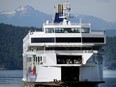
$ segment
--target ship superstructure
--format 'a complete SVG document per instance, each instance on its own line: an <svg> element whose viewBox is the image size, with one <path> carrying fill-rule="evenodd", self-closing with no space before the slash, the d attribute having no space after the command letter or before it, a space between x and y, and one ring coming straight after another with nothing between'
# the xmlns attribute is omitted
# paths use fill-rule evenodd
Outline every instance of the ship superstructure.
<svg viewBox="0 0 116 87"><path fill-rule="evenodd" d="M70 20L70 13L71 7L70 9L70 4L66 1L64 5L60 4L56 7L56 11L54 20L50 21L47 20L43 25L42 31L33 31L35 32L29 31L29 32L23 40L23 81L29 83L33 83L37 86L38 85L43 85L66 86L75 84L84 87L93 87L102 82L103 82L103 78L102 65L103 58L101 53L102 49L102 47L106 42L105 33L103 32L93 32L91 29L91 24L89 23L82 23L81 21L78 23L72 23Z"/></svg>

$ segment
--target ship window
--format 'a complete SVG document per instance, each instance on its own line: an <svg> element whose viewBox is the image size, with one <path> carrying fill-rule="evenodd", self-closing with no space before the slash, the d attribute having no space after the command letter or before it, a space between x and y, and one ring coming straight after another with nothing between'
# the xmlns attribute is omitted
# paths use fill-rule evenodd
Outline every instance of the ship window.
<svg viewBox="0 0 116 87"><path fill-rule="evenodd" d="M94 37L90 38L92 37L83 37L82 39L83 43L104 43L104 38L102 36L101 38L99 37L100 38Z"/></svg>
<svg viewBox="0 0 116 87"><path fill-rule="evenodd" d="M44 50L44 47L36 47L37 51L42 50Z"/></svg>
<svg viewBox="0 0 116 87"><path fill-rule="evenodd" d="M100 46L94 46L92 47L46 47L45 50L72 50L70 51L75 50L99 50L100 48Z"/></svg>
<svg viewBox="0 0 116 87"><path fill-rule="evenodd" d="M47 33L54 33L54 28L46 28L45 31Z"/></svg>
<svg viewBox="0 0 116 87"><path fill-rule="evenodd" d="M42 57L41 55L39 58L39 64L43 64Z"/></svg>
<svg viewBox="0 0 116 87"><path fill-rule="evenodd" d="M69 55L57 55L57 64L81 64L82 62L82 56L76 55L71 55L73 56Z"/></svg>
<svg viewBox="0 0 116 87"><path fill-rule="evenodd" d="M91 49L96 50L100 50L101 47L99 46L93 46L93 48Z"/></svg>
<svg viewBox="0 0 116 87"><path fill-rule="evenodd" d="M40 60L39 61L39 56L38 59L38 64Z"/></svg>
<svg viewBox="0 0 116 87"><path fill-rule="evenodd" d="M46 47L45 50L81 50L81 48L79 47Z"/></svg>
<svg viewBox="0 0 116 87"><path fill-rule="evenodd" d="M83 33L89 33L90 32L90 28L82 28L81 31Z"/></svg>
<svg viewBox="0 0 116 87"><path fill-rule="evenodd" d="M63 29L59 28L55 28L55 33L63 33L65 31Z"/></svg>
<svg viewBox="0 0 116 87"><path fill-rule="evenodd" d="M34 43L49 43L54 42L54 38L31 38L31 42Z"/></svg>
<svg viewBox="0 0 116 87"><path fill-rule="evenodd" d="M64 33L72 33L72 32L71 28L62 28L64 29Z"/></svg>
<svg viewBox="0 0 116 87"><path fill-rule="evenodd" d="M69 42L67 43L74 42L74 43L77 42L81 42L81 38L74 37L76 38L72 37L74 38L70 38L66 37L68 38L56 38L56 42L59 43Z"/></svg>
<svg viewBox="0 0 116 87"><path fill-rule="evenodd" d="M42 64L42 57L40 56L37 56L37 58L36 56L34 60L35 64Z"/></svg>
<svg viewBox="0 0 116 87"><path fill-rule="evenodd" d="M42 57L40 57L40 61L42 61Z"/></svg>
<svg viewBox="0 0 116 87"><path fill-rule="evenodd" d="M72 33L80 33L80 29L78 28L72 28L71 31L72 29Z"/></svg>
<svg viewBox="0 0 116 87"><path fill-rule="evenodd" d="M36 64L38 61L38 57L36 57Z"/></svg>
<svg viewBox="0 0 116 87"><path fill-rule="evenodd" d="M55 33L80 33L80 29L78 28L55 28Z"/></svg>

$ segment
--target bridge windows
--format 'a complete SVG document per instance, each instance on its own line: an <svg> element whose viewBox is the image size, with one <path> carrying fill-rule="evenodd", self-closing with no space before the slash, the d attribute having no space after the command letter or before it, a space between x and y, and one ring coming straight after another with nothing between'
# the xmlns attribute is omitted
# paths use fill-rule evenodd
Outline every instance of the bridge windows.
<svg viewBox="0 0 116 87"><path fill-rule="evenodd" d="M55 33L80 33L81 31L81 29L79 28L55 28Z"/></svg>
<svg viewBox="0 0 116 87"><path fill-rule="evenodd" d="M84 33L89 33L90 32L90 28L81 28L81 32Z"/></svg>
<svg viewBox="0 0 116 87"><path fill-rule="evenodd" d="M45 28L45 33L89 33L90 32L90 28L85 28L87 27L83 28Z"/></svg>
<svg viewBox="0 0 116 87"><path fill-rule="evenodd" d="M54 33L54 28L46 28L45 31L45 33Z"/></svg>

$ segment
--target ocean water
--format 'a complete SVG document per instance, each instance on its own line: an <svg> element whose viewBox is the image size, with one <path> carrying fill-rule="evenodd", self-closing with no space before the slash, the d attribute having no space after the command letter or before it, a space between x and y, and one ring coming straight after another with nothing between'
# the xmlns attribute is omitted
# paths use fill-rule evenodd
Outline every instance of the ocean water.
<svg viewBox="0 0 116 87"><path fill-rule="evenodd" d="M106 71L104 71L103 76L104 74L104 79L105 83L99 85L99 87L116 87L116 71L108 70Z"/></svg>
<svg viewBox="0 0 116 87"><path fill-rule="evenodd" d="M22 76L22 70L0 70L0 87L23 87ZM99 85L99 87L116 87L116 71L104 71L104 79L105 83Z"/></svg>
<svg viewBox="0 0 116 87"><path fill-rule="evenodd" d="M99 87L116 87L116 78L104 78L105 83L99 85Z"/></svg>
<svg viewBox="0 0 116 87"><path fill-rule="evenodd" d="M0 87L23 87L22 76L22 70L0 70Z"/></svg>

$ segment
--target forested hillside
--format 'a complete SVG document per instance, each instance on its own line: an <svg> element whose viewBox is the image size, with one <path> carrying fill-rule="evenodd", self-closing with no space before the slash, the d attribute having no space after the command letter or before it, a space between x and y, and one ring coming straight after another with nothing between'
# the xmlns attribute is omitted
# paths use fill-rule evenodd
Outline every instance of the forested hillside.
<svg viewBox="0 0 116 87"><path fill-rule="evenodd" d="M28 27L23 27L15 26L4 24L0 24L0 69L4 68L7 69L22 69L22 51L23 39L30 29L31 30L42 30L38 28ZM108 69L116 69L116 37L107 37L107 43L104 48L104 67Z"/></svg>
<svg viewBox="0 0 116 87"><path fill-rule="evenodd" d="M29 27L21 27L4 24L0 24L0 68L4 68L3 67L6 69L22 69L22 51L23 39L28 32L30 30L34 30L36 29L37 31L37 28Z"/></svg>
<svg viewBox="0 0 116 87"><path fill-rule="evenodd" d="M116 70L116 36L112 37L107 37L107 42L105 46L104 53L104 68L108 69L112 69Z"/></svg>

